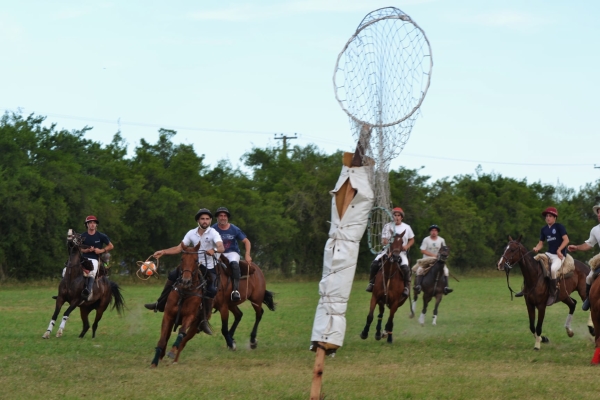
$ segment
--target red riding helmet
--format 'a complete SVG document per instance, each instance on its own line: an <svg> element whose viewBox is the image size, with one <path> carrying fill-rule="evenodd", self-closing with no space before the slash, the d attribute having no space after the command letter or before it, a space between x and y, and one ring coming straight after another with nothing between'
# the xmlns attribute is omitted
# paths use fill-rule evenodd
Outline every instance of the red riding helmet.
<svg viewBox="0 0 600 400"><path fill-rule="evenodd" d="M91 215L86 217L84 225L87 226L88 222L94 221L95 222L99 225L99 221L98 220L95 216Z"/></svg>
<svg viewBox="0 0 600 400"><path fill-rule="evenodd" d="M556 217L558 217L558 212L556 208L554 207L547 207L542 213L542 215L545 219L546 214L551 214L555 216Z"/></svg>
<svg viewBox="0 0 600 400"><path fill-rule="evenodd" d="M399 207L395 207L394 209L393 207L392 214L394 214L396 212L400 213L404 219L405 216L404 211Z"/></svg>

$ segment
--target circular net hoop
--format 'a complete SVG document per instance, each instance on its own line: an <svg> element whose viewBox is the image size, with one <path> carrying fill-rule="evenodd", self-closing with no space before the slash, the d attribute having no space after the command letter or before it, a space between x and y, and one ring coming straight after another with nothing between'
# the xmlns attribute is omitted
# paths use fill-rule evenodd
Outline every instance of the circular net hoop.
<svg viewBox="0 0 600 400"><path fill-rule="evenodd" d="M430 84L433 62L430 44L423 30L405 13L393 6L373 11L364 18L337 58L333 79L334 90L337 101L349 117L352 130L363 156L363 165L372 165L371 183L375 197L374 214L381 213L379 217L371 219L368 225L371 251L381 248L381 231L375 239L376 221L382 221L388 216L392 220L389 210L392 206L389 184L389 167L392 159L398 156L407 142ZM386 214L379 209L386 209Z"/></svg>
<svg viewBox="0 0 600 400"><path fill-rule="evenodd" d="M390 212L387 208L377 206L370 210L367 228L368 243L370 250L373 254L379 254L385 246L383 245L381 236L384 228L387 224L393 222L393 218ZM391 232L392 238L395 232Z"/></svg>

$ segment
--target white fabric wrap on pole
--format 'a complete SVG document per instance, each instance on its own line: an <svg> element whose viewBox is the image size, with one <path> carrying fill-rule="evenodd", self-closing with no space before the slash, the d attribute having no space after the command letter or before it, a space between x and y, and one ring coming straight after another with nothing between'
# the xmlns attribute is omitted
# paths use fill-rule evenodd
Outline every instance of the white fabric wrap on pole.
<svg viewBox="0 0 600 400"><path fill-rule="evenodd" d="M331 227L329 233L329 238L325 246L322 278L319 285L320 298L316 311L312 332L311 341L325 342L340 346L343 345L346 327L345 315L355 273L360 242L367 226L369 213L373 205L374 197L369 180L371 167L355 167L349 168L344 166L334 190L330 191L332 198ZM336 203L336 194L349 178L351 186L358 191L340 220Z"/></svg>

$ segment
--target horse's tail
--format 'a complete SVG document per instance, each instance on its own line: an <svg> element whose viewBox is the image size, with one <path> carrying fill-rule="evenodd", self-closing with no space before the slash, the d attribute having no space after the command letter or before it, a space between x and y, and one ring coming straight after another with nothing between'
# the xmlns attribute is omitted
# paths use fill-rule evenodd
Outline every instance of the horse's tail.
<svg viewBox="0 0 600 400"><path fill-rule="evenodd" d="M271 311L275 311L276 307L276 303L274 301L274 293L267 290L265 290L265 294L264 296L263 303L267 305L267 306Z"/></svg>
<svg viewBox="0 0 600 400"><path fill-rule="evenodd" d="M116 308L119 315L121 315L124 311L125 306L124 301L119 285L115 282L109 280L110 289L111 291L112 299L114 299L114 303L112 309L113 310Z"/></svg>

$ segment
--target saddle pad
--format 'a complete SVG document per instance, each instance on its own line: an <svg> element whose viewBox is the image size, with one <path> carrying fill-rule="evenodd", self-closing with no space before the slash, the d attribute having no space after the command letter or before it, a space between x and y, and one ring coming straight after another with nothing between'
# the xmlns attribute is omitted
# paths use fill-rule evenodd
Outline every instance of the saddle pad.
<svg viewBox="0 0 600 400"><path fill-rule="evenodd" d="M600 268L600 254L597 254L588 261L588 264L591 268L594 271Z"/></svg>
<svg viewBox="0 0 600 400"><path fill-rule="evenodd" d="M557 277L564 275L566 275L575 270L574 260L570 254L567 254L566 258L561 267L558 271ZM550 275L549 259L547 255L542 253L543 254L538 254L533 258L537 261L542 265L547 276L551 276Z"/></svg>
<svg viewBox="0 0 600 400"><path fill-rule="evenodd" d="M433 266L437 261L437 258L424 258L426 259L421 259L417 260L417 262L412 268L412 272L416 274L417 271L420 266L423 270L423 271L422 275L426 275ZM447 268L447 263L445 265Z"/></svg>

